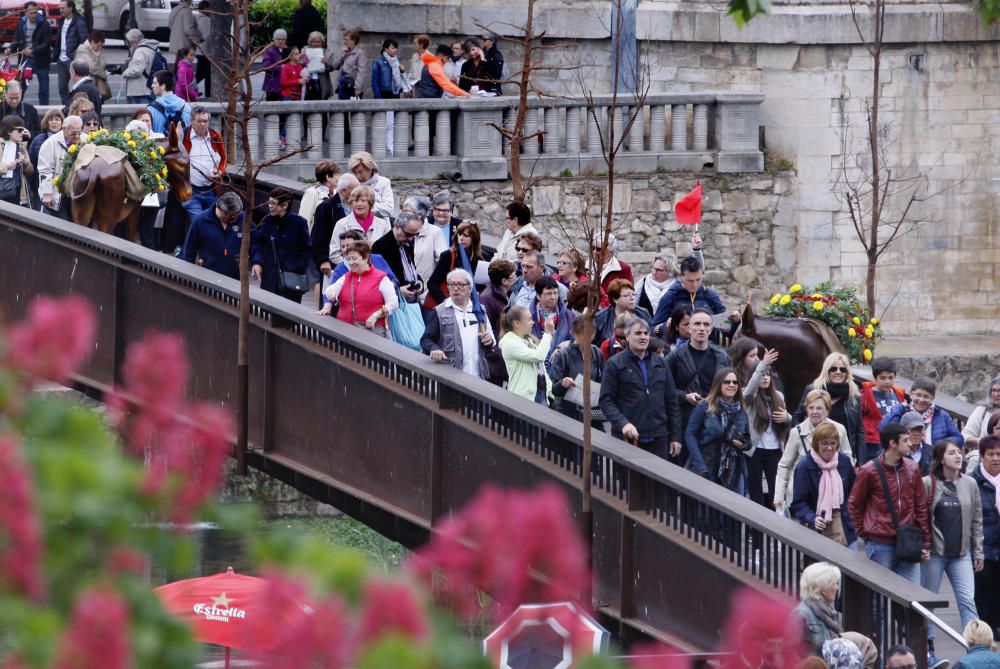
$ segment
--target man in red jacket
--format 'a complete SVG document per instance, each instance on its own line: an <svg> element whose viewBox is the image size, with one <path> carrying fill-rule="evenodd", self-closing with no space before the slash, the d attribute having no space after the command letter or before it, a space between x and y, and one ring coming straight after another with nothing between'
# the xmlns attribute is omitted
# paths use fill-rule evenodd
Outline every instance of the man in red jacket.
<svg viewBox="0 0 1000 669"><path fill-rule="evenodd" d="M880 432L880 442L884 450L882 454L860 468L848 501L848 510L859 537L864 540L868 558L915 583L920 583L920 563L898 560L895 553L897 529L892 516L878 469L880 465L885 474L892 503L898 517L898 524L918 525L924 538L921 561L929 561L931 540L926 495L918 465L910 459L910 438L906 429L898 423L888 423Z"/></svg>
<svg viewBox="0 0 1000 669"><path fill-rule="evenodd" d="M221 179L227 168L227 158L224 142L220 133L209 127L210 115L205 107L194 106L191 116L191 126L185 130L182 142L189 154L192 197L182 204L192 221L204 211L212 207L221 191Z"/></svg>

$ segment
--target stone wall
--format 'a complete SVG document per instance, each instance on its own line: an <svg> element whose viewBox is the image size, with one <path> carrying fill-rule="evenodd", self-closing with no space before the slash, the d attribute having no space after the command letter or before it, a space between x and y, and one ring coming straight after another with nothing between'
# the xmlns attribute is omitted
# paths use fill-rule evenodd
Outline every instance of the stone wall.
<svg viewBox="0 0 1000 669"><path fill-rule="evenodd" d="M615 181L615 231L621 246L620 257L636 266L637 273L647 273L655 254L666 253L682 258L689 254L692 227L674 223L673 208L676 199L687 193L699 178L703 184L703 222L699 229L705 243L706 283L720 291L728 305L734 308L745 299L748 287L766 298L794 280L796 232L792 205L797 184L793 174L719 175L707 173L699 175L652 174L623 176ZM533 211L533 220L547 242L547 262L554 264L554 251L570 245L586 251L586 229L600 228L607 181L597 177L555 177L533 188L528 201ZM512 199L509 182L408 182L396 180L393 187L399 202L410 194L430 195L446 187L457 201L457 216L477 220L485 233L499 238L503 232L503 208Z"/></svg>
<svg viewBox="0 0 1000 669"><path fill-rule="evenodd" d="M998 232L1000 177L994 156L1000 148L1000 61L996 28L985 29L967 2L897 1L889 5L881 78L882 118L887 127L888 161L898 173L919 177L923 192L937 194L909 211L919 227L899 240L880 260L878 311L892 334L1000 333L1000 236ZM785 0L776 3L772 15L757 18L741 31L721 10L725 3L644 1L638 4L637 34L651 63L651 91L763 91L762 121L768 154L792 161L799 186L787 195L790 226L795 229L794 278L808 283L832 280L863 289L866 258L842 202L844 164L851 178L859 173L853 157L864 153L867 99L871 94L872 64L855 28L846 0ZM555 94L580 95L583 85L597 94L609 91L609 3L545 1L538 2L537 29L563 47L543 52L548 64L575 67L545 74L535 84ZM406 46L414 32L432 32L437 42L482 32L476 23L519 22L523 8L492 0L443 5L429 0L342 2L342 23L370 30L372 43L391 32ZM515 73L520 55L511 41L500 41L508 62ZM872 21L862 8L860 25L867 30Z"/></svg>

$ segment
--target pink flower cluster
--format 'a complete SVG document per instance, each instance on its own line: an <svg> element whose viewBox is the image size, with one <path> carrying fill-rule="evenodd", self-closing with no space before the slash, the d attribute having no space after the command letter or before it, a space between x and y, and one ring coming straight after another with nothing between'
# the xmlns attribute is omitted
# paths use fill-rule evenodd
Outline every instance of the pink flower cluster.
<svg viewBox="0 0 1000 669"><path fill-rule="evenodd" d="M179 335L149 331L140 341L129 346L123 368L124 386L107 400L112 417L130 450L147 462L147 475L142 488L151 495L168 495L171 520L180 524L189 521L197 507L216 490L221 480L224 461L231 451L230 440L235 428L231 414L223 408L205 403L189 403L184 399L189 370L183 339Z"/></svg>
<svg viewBox="0 0 1000 669"><path fill-rule="evenodd" d="M0 436L0 589L10 589L34 599L42 598L47 590L41 568L44 545L35 500L35 493L32 473L24 461L19 441L11 436Z"/></svg>
<svg viewBox="0 0 1000 669"><path fill-rule="evenodd" d="M780 595L770 596L747 587L736 592L731 601L730 612L721 645L721 651L729 653L722 662L722 669L744 669L748 667L765 667L769 669L794 669L804 655L802 647L802 625L794 613L792 601Z"/></svg>
<svg viewBox="0 0 1000 669"><path fill-rule="evenodd" d="M361 614L361 630L360 637L363 644L368 644L385 635L396 634L419 642L425 640L429 634L428 624L425 618L423 607L414 589L409 585L401 581L389 581L369 578L365 584L363 594L364 609Z"/></svg>
<svg viewBox="0 0 1000 669"><path fill-rule="evenodd" d="M72 295L64 298L38 297L29 305L26 320L11 327L9 331L9 365L27 376L31 386L44 379L64 384L94 349L96 337L96 317L93 308L87 300L79 296Z"/></svg>
<svg viewBox="0 0 1000 669"><path fill-rule="evenodd" d="M443 587L438 590L461 616L472 619L479 614L478 591L487 592L496 602L495 616L506 616L522 603L537 603L579 599L589 588L590 576L585 558L585 549L562 492L553 485L541 487L536 492L506 491L487 484L464 509L441 524L430 543L415 554L408 564L411 570L430 584L438 574L443 578Z"/></svg>
<svg viewBox="0 0 1000 669"><path fill-rule="evenodd" d="M116 592L106 587L98 586L81 594L75 605L69 627L62 639L53 669L129 669L133 664L130 628L130 618L128 606Z"/></svg>
<svg viewBox="0 0 1000 669"><path fill-rule="evenodd" d="M276 669L297 669L310 668L337 669L347 666L352 654L351 627L343 602L337 596L330 596L321 603L316 603L302 584L277 571L262 574L270 583L261 601L260 611L268 611L269 615L260 617L246 626L243 641L236 646L261 649L254 657L261 665Z"/></svg>

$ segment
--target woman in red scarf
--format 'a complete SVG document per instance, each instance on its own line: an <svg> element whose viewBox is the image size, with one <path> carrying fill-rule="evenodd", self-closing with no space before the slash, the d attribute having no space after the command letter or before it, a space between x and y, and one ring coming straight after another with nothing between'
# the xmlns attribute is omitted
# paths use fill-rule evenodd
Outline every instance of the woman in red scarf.
<svg viewBox="0 0 1000 669"><path fill-rule="evenodd" d="M385 272L372 267L369 261L370 253L370 245L363 241L355 241L347 250L344 256L349 268L347 273L327 288L326 295L330 301L320 313L327 314L332 313L332 303L338 303L337 319L359 327L363 327L385 337L387 330L387 317L398 309L398 302L395 287Z"/></svg>

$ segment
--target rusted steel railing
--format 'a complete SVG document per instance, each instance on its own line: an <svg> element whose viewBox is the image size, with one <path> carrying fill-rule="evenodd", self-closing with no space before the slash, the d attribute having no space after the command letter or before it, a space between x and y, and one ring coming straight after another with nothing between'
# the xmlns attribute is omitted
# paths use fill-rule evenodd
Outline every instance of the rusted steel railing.
<svg viewBox="0 0 1000 669"><path fill-rule="evenodd" d="M305 307L251 287L250 378L250 464L354 515L384 534L412 546L425 540L434 522L465 503L485 481L513 487L555 481L578 503L582 460L580 424L369 333L315 314ZM650 636L672 640L693 651L715 646L731 593L745 585L797 595L800 570L812 560L830 560L842 568L845 627L878 636L882 644L909 643L919 660L925 657L926 622L911 603L938 609L946 601L788 519L603 433L595 433L592 476L594 496L594 598L602 615L613 622L625 641ZM236 400L238 283L177 259L24 209L0 204L0 309L6 318L19 318L34 295L75 292L87 296L100 311L100 328L95 353L77 380L85 389L100 390L113 385L127 344L151 327L175 331L186 337L191 361L193 397L232 405Z"/></svg>

